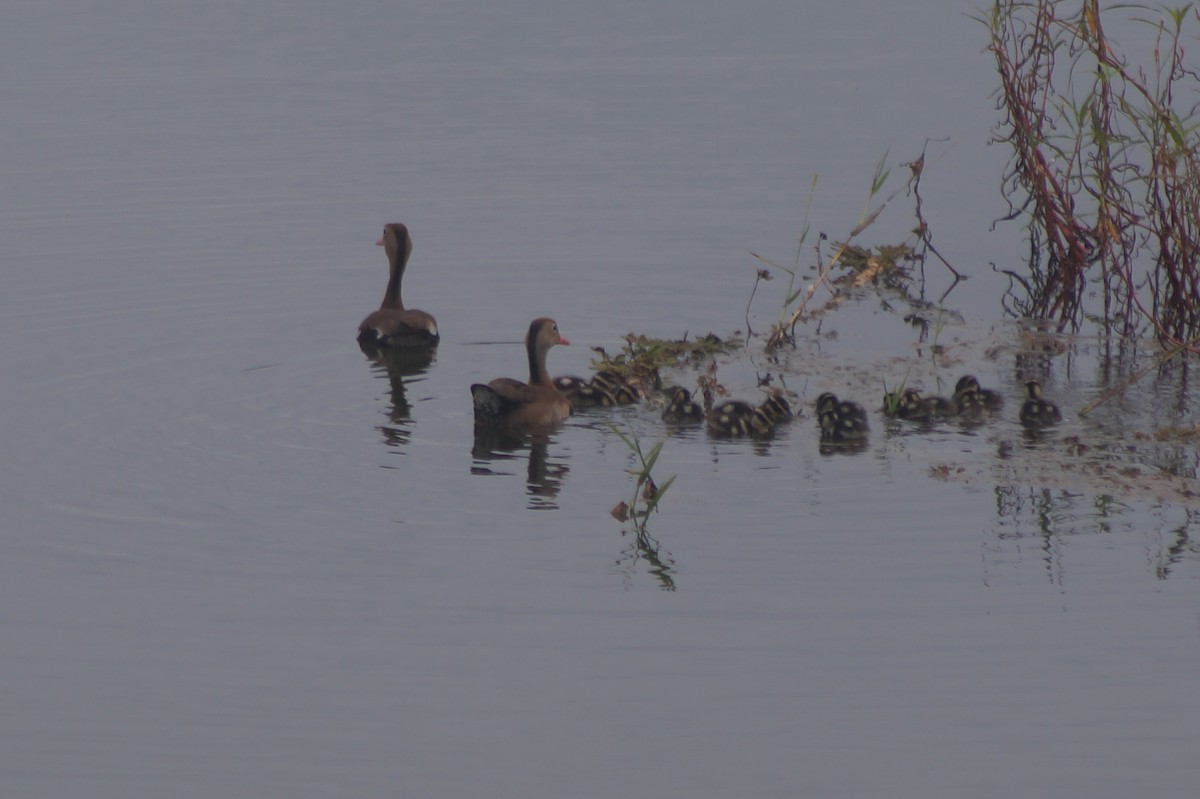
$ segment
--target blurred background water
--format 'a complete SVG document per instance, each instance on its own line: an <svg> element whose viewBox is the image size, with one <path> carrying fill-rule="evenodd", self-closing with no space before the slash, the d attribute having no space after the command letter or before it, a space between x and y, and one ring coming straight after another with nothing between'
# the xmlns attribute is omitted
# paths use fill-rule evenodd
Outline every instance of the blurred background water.
<svg viewBox="0 0 1200 799"><path fill-rule="evenodd" d="M1193 444L1161 442L1130 458L1124 444L1159 427L1191 424L1196 411L1186 374L1159 377L1085 421L1073 413L1111 383L1112 354L1086 338L1030 361L1022 327L1001 319L994 264L1012 266L1022 255L1019 229L990 226L1005 210L997 189L1005 153L986 146L994 119L991 63L967 3L593 3L580 9L546 2L140 3L10 3L0 15L0 353L4 523L0 538L0 654L8 687L0 696L0 787L7 796L848 796L1193 796L1200 782L1190 758L1200 727L1193 666L1199 654ZM520 339L532 316L554 315L573 344L550 354L554 373L586 373L595 345L615 352L628 331L675 338L745 329L757 254L791 264L814 176L812 230L843 236L858 220L875 165L886 153L894 187L930 138L923 205L940 250L971 277L947 299L948 373L933 371L919 335L873 293L859 294L777 361L753 349L719 366L722 383L748 399L763 373L782 376L806 406L824 389L876 404L881 378L933 388L967 370L1010 396L1005 418L980 428L892 426L875 416L870 447L856 456L822 456L811 417L796 421L769 442L717 441L687 431L668 438L655 474L679 476L644 537L607 515L632 489L630 453L605 424L609 418L651 443L667 434L651 407L577 415L557 434L511 453L472 455L469 383L524 373ZM406 221L416 242L405 298L438 316L444 339L431 369L402 376L364 358L353 341L357 322L380 301L387 265L374 243L386 221ZM1068 422L1045 437L1026 437L1014 423L1021 381L1033 373L1068 410ZM894 244L914 225L908 198L897 200L867 235ZM760 332L777 316L782 287L760 286L748 320ZM929 297L950 285L944 271L927 266Z"/></svg>

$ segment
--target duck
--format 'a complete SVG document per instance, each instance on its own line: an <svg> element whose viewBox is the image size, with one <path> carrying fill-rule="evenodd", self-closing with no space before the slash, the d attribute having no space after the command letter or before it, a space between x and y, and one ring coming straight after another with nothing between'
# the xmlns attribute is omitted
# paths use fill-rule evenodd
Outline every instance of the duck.
<svg viewBox="0 0 1200 799"><path fill-rule="evenodd" d="M754 432L763 432L758 429L768 421L764 418L755 419L757 409L752 405L744 401L730 400L721 403L713 407L706 416L707 429L712 435L725 436L745 435ZM771 427L767 423L766 430Z"/></svg>
<svg viewBox="0 0 1200 799"><path fill-rule="evenodd" d="M716 436L736 436L743 435L766 436L771 434L778 423L791 418L790 405L782 395L776 393L771 395L761 406L756 407L747 402L734 400L724 402L714 408L707 414L706 421L709 433Z"/></svg>
<svg viewBox="0 0 1200 799"><path fill-rule="evenodd" d="M958 412L958 405L952 400L939 396L924 397L915 389L907 389L898 395L894 392L884 395L884 410L887 415L913 421L929 422L936 419L955 416Z"/></svg>
<svg viewBox="0 0 1200 799"><path fill-rule="evenodd" d="M791 419L793 415L790 405L780 390L773 390L768 397L759 408L760 412L774 424L780 423Z"/></svg>
<svg viewBox="0 0 1200 799"><path fill-rule="evenodd" d="M1054 424L1062 420L1062 413L1057 405L1043 398L1041 384L1036 381L1030 381L1025 384L1025 400L1021 408L1019 416L1022 423L1029 427L1039 427Z"/></svg>
<svg viewBox="0 0 1200 799"><path fill-rule="evenodd" d="M622 405L637 403L641 398L641 392L622 375L614 371L602 370L595 373L591 381L592 385L601 390L606 392L615 400L615 404Z"/></svg>
<svg viewBox="0 0 1200 799"><path fill-rule="evenodd" d="M996 391L982 388L975 376L967 374L960 378L955 386L953 399L958 406L960 413L964 411L978 413L984 411L998 411L1004 406L1004 398Z"/></svg>
<svg viewBox="0 0 1200 799"><path fill-rule="evenodd" d="M554 378L554 384L558 389L571 403L574 408L605 407L612 407L618 404L617 400L608 391L581 377L568 375Z"/></svg>
<svg viewBox="0 0 1200 799"><path fill-rule="evenodd" d="M547 353L555 345L569 345L569 341L561 334L555 320L542 316L531 322L525 340L529 369L529 383L505 377L495 379L486 384L472 384L471 389L476 425L515 431L554 426L568 417L573 407L546 372Z"/></svg>
<svg viewBox="0 0 1200 799"><path fill-rule="evenodd" d="M819 396L816 405L822 443L845 443L860 442L865 439L869 428L865 409L853 402L840 400L833 393L827 392Z"/></svg>
<svg viewBox="0 0 1200 799"><path fill-rule="evenodd" d="M389 261L389 279L380 308L363 319L359 326L357 340L365 352L383 349L430 350L438 344L440 337L437 324L433 316L423 311L405 308L401 294L401 283L412 249L412 239L406 226L401 223L390 223L384 226L383 236L375 243L383 247Z"/></svg>
<svg viewBox="0 0 1200 799"><path fill-rule="evenodd" d="M662 419L669 424L698 424L705 421L705 414L701 405L693 400L690 392L686 388L675 386L669 390L670 402L662 414Z"/></svg>

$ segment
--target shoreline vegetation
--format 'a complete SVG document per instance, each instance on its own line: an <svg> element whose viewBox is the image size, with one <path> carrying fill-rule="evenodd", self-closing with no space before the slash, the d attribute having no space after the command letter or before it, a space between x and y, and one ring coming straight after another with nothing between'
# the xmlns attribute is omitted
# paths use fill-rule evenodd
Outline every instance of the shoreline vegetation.
<svg viewBox="0 0 1200 799"><path fill-rule="evenodd" d="M1097 342L1106 377L1092 401L1070 413L1081 421L1152 372L1164 374L1179 365L1177 379L1186 383L1188 359L1200 352L1200 106L1193 104L1200 72L1186 61L1184 43L1200 38L1200 13L1193 4L1169 9L1127 4L1102 12L1097 0L1069 4L1060 0L997 0L976 19L987 31L987 50L996 60L998 121L992 142L1012 151L1004 174L996 176L1010 213L995 223L1016 222L1024 227L1029 250L1024 272L991 266L1010 280L1000 308L1019 328L1016 343L989 348L989 357L1011 354L1021 379L1042 379L1051 359L1069 351L1073 341ZM944 303L965 275L937 248L922 206L921 184L930 138L914 160L900 164L909 172L902 186L885 193L891 174L886 153L875 166L860 217L843 237L814 234L808 222L818 183L813 177L793 258L790 265L750 252L757 265L746 306L746 330L724 338L713 335L670 341L629 333L619 354L596 348L595 368L616 371L651 395L663 389L663 371L692 371L706 410L728 392L717 379L719 363L759 344L779 374L759 376L760 389L789 378L785 352L820 334L822 322L858 292L875 291L884 307L900 314L917 332L919 347L902 380L926 350L938 383L951 361L940 341L946 325L959 317ZM1113 433L1096 430L1097 441L1086 442L1074 433L1040 441L1033 459L1014 458L1014 444L1000 440L992 470L940 462L928 466L935 479L1035 480L1042 485L1198 504L1196 453L1200 424ZM1152 32L1153 48L1145 65L1136 65L1105 32L1102 22L1119 13ZM863 244L864 234L901 195L910 199L914 223L903 242ZM785 286L771 328L755 333L750 311L764 284L780 277ZM951 284L935 302L925 298L926 263L949 271ZM636 454L639 444L617 431ZM643 525L661 493L644 510ZM649 468L643 459L639 476L647 479ZM1191 415L1184 397L1179 409Z"/></svg>

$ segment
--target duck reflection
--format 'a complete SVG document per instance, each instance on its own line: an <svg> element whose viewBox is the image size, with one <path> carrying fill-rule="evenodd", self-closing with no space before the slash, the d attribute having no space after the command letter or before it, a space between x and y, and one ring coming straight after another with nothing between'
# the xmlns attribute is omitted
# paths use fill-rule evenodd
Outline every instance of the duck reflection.
<svg viewBox="0 0 1200 799"><path fill-rule="evenodd" d="M552 510L558 508L557 497L569 472L569 467L565 462L549 455L549 445L554 440L551 434L539 433L520 436L504 432L493 427L476 426L472 451L473 461L471 473L477 475L506 475L512 472L500 470L498 464L505 462L517 462L521 451L528 450L526 482L526 493L528 497L528 508L536 510Z"/></svg>
<svg viewBox="0 0 1200 799"><path fill-rule="evenodd" d="M370 360L372 371L388 381L390 389L390 405L387 412L389 424L376 427L387 446L402 447L409 442L412 427L411 406L406 395L405 378L411 380L425 373L433 361L433 352L379 348L361 347Z"/></svg>

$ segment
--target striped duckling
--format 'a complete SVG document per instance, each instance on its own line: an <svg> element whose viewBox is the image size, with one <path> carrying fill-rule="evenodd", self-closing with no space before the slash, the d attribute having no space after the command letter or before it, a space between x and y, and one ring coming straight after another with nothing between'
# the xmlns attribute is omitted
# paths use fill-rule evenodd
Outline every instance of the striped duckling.
<svg viewBox="0 0 1200 799"><path fill-rule="evenodd" d="M615 400L615 404L619 405L634 404L640 401L642 397L641 391L623 376L617 372L606 370L600 370L594 375L591 382L593 386L606 392Z"/></svg>
<svg viewBox="0 0 1200 799"><path fill-rule="evenodd" d="M597 386L593 383L576 376L561 376L554 379L554 384L558 389L571 403L574 408L611 407L618 404L616 399L606 390Z"/></svg>
<svg viewBox="0 0 1200 799"><path fill-rule="evenodd" d="M792 417L790 405L780 393L773 393L762 405L757 408L746 402L733 400L720 403L709 412L706 420L709 433L718 436L738 436L743 435L766 436L771 434L777 424Z"/></svg>
<svg viewBox="0 0 1200 799"><path fill-rule="evenodd" d="M689 391L683 387L675 386L669 391L670 401L663 413L662 417L664 421L670 424L699 424L705 422L705 414L702 406L693 400Z"/></svg>
<svg viewBox="0 0 1200 799"><path fill-rule="evenodd" d="M1020 419L1023 424L1029 427L1040 427L1054 424L1062 420L1061 411L1057 405L1043 398L1041 385L1036 381L1028 381L1025 387L1025 400L1020 411Z"/></svg>
<svg viewBox="0 0 1200 799"><path fill-rule="evenodd" d="M916 389L906 389L898 396L893 392L884 396L884 410L888 415L912 421L927 422L937 419L955 416L958 412L958 405L952 400L938 396L923 397Z"/></svg>
<svg viewBox="0 0 1200 799"><path fill-rule="evenodd" d="M963 375L956 384L953 399L958 408L960 414L971 416L978 416L988 412L994 412L1000 410L1004 404L1004 398L996 391L982 388L976 378L972 375Z"/></svg>
<svg viewBox="0 0 1200 799"><path fill-rule="evenodd" d="M869 428L865 409L853 402L839 400L833 393L827 392L819 396L816 404L818 420L821 432L821 440L825 443L853 443L865 440Z"/></svg>

